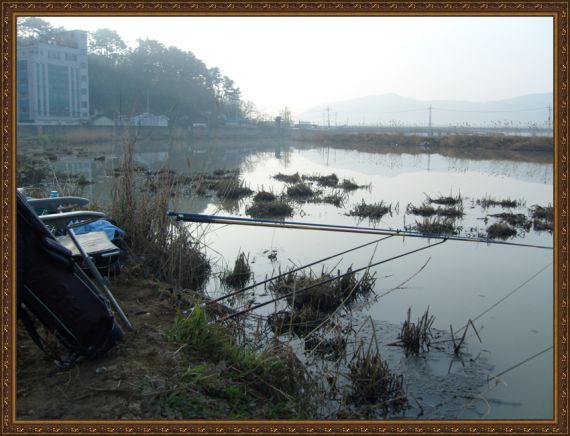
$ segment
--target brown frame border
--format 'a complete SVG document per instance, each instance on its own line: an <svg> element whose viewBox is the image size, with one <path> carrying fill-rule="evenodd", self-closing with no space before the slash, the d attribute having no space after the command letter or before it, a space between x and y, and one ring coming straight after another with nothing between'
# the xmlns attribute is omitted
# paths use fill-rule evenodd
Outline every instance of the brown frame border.
<svg viewBox="0 0 570 436"><path fill-rule="evenodd" d="M249 1L186 1L122 2L97 0L68 2L16 1L1 2L2 61L2 113L1 222L2 306L2 422L1 433L279 433L555 433L568 433L567 371L568 309L567 303L568 269L567 243L568 223L567 217L568 207L568 146L568 4L563 1L540 2L514 1L491 2L475 1L420 2L396 0L389 2L339 1L335 2ZM177 15L271 16L276 15L300 16L307 15L349 16L430 16L551 16L554 21L554 173L555 214L554 311L554 420L462 421L110 421L17 421L15 417L15 320L14 312L15 228L15 122L15 28L16 16L89 15L95 16L116 15L172 16Z"/></svg>

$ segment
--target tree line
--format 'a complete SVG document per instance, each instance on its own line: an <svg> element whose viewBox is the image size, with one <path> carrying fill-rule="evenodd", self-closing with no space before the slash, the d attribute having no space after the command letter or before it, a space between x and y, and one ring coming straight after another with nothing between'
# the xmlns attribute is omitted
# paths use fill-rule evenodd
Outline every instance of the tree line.
<svg viewBox="0 0 570 436"><path fill-rule="evenodd" d="M103 114L111 118L128 117L147 111L157 115L167 115L171 125L188 125L192 123L206 123L210 126L215 126L228 122L254 117L255 107L251 102L242 101L239 87L216 67L209 68L191 52L174 47L167 47L158 41L150 39L138 39L136 48L129 48L117 32L109 29L101 29L88 33L88 65L90 108L91 114ZM51 26L48 22L36 17L29 17L18 21L17 43L25 46L39 42L57 43L59 37L66 29Z"/></svg>

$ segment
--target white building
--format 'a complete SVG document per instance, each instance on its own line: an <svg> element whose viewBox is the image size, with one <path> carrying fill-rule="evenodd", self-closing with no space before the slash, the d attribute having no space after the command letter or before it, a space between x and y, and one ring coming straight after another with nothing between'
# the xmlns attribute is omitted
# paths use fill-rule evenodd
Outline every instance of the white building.
<svg viewBox="0 0 570 436"><path fill-rule="evenodd" d="M150 113L142 113L131 118L130 124L134 126L145 126L164 127L168 127L169 118L163 115L154 115Z"/></svg>
<svg viewBox="0 0 570 436"><path fill-rule="evenodd" d="M87 55L87 35L85 31L76 30L62 33L58 36L57 43L45 43L41 42L28 46L17 45L17 114L19 123L52 124L77 124L89 120L89 85Z"/></svg>

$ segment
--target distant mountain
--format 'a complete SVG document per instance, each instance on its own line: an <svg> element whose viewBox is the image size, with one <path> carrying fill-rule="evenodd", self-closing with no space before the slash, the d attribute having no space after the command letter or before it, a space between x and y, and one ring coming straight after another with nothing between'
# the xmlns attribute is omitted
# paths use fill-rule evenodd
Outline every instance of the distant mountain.
<svg viewBox="0 0 570 436"><path fill-rule="evenodd" d="M540 127L546 127L549 114L549 109L553 104L553 93L532 94L501 100L485 102L477 102L446 100L419 100L402 97L396 94L391 93L377 96L368 96L349 100L326 103L314 107L296 116L298 120L327 125L330 118L330 126L338 125L388 125L393 124L427 126L429 121L429 107L432 106L431 117L433 126L462 125L466 123L473 126L490 126L507 123L524 126L535 124Z"/></svg>

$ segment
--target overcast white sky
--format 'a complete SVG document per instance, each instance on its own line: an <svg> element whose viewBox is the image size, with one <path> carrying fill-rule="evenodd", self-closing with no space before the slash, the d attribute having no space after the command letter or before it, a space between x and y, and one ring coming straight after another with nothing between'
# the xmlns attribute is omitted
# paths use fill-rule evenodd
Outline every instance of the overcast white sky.
<svg viewBox="0 0 570 436"><path fill-rule="evenodd" d="M216 17L44 17L54 26L92 31L101 28L113 29L133 48L138 38L149 38L193 53L209 67L218 67L241 87L243 99L250 100L270 114L275 114L286 105L296 114L318 104L359 97L393 92L405 97L427 100L449 99L475 101L487 101L534 93L551 92L553 85L553 19L545 17Z"/></svg>

